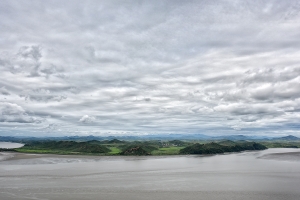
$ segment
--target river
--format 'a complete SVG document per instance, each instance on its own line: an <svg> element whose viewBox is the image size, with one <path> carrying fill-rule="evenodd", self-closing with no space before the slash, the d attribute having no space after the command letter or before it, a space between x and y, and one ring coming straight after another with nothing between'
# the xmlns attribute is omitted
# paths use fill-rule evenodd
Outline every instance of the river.
<svg viewBox="0 0 300 200"><path fill-rule="evenodd" d="M25 154L5 152L0 153L0 199L6 200L17 199L64 200L84 199L123 200L151 200L155 199L168 200L192 200L196 199L213 200L221 199L266 200L291 200L300 199L300 149L269 149L262 151L252 151L222 155L206 156L160 156L136 157L130 156L126 157L116 156L101 157L91 156L68 156Z"/></svg>
<svg viewBox="0 0 300 200"><path fill-rule="evenodd" d="M20 143L5 142L0 142L0 148L11 149L15 148L19 148L25 145Z"/></svg>

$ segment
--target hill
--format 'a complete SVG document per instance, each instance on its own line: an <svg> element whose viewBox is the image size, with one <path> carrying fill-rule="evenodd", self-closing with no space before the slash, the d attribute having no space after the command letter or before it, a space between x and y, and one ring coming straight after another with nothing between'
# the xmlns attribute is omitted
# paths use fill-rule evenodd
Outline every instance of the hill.
<svg viewBox="0 0 300 200"><path fill-rule="evenodd" d="M26 152L47 153L59 153L63 154L76 153L106 153L110 151L109 149L104 146L95 144L91 144L87 142L64 141L63 141L34 141L24 145L23 147L16 149L16 151L22 152Z"/></svg>
<svg viewBox="0 0 300 200"><path fill-rule="evenodd" d="M258 143L252 142L247 142L239 143L232 145L224 145L213 142L205 144L201 144L197 143L180 150L180 153L183 154L214 154L230 152L238 152L248 150L263 150L268 148L263 145Z"/></svg>
<svg viewBox="0 0 300 200"><path fill-rule="evenodd" d="M122 149L122 153L121 151L120 155L151 155L151 152L158 149L154 146L137 142L136 144L124 145L119 147Z"/></svg>
<svg viewBox="0 0 300 200"><path fill-rule="evenodd" d="M275 139L278 140L288 140L289 141L300 140L300 138L296 137L292 135L288 135L288 136L277 138Z"/></svg>

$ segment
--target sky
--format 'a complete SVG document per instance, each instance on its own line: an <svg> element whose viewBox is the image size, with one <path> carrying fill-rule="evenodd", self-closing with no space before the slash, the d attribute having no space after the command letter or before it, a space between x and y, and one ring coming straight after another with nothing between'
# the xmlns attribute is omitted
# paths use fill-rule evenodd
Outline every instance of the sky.
<svg viewBox="0 0 300 200"><path fill-rule="evenodd" d="M150 1L134 0L99 0L89 1L65 0L29 1L7 0L0 0L0 136L26 136L119 135L173 134L242 135L290 135L300 136L300 1L282 0L267 1L255 0L199 0L195 1L155 0Z"/></svg>

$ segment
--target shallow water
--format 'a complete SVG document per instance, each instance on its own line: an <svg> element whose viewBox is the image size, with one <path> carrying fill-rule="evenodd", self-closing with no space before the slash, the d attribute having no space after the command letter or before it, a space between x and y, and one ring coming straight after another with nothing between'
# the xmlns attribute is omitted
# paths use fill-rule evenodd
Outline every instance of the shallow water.
<svg viewBox="0 0 300 200"><path fill-rule="evenodd" d="M277 200L281 199L288 200L300 199L300 157L297 149L270 149L263 151L246 152L234 154L207 156L178 156L150 157L101 157L79 156L35 155L28 155L13 153L0 153L0 190L0 199L56 199L102 199L107 200L164 199L180 200L185 199L205 199L209 200L226 199L240 199ZM294 152L292 157L287 152Z"/></svg>
<svg viewBox="0 0 300 200"><path fill-rule="evenodd" d="M0 142L0 148L4 148L8 149L19 148L25 145L20 143L5 142Z"/></svg>

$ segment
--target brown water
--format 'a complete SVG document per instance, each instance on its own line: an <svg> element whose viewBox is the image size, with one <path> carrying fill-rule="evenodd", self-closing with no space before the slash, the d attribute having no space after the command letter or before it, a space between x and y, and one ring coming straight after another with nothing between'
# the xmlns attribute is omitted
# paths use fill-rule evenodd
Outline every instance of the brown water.
<svg viewBox="0 0 300 200"><path fill-rule="evenodd" d="M300 200L300 153L286 153L290 152L300 152L300 150L292 149L271 149L263 151L251 152L203 157L204 156L177 156L155 157L96 157L82 156L30 155L7 153L0 154L0 190L0 200L20 199L63 200L80 199L127 200L160 199L166 200L199 199L214 200L218 199L269 200Z"/></svg>

